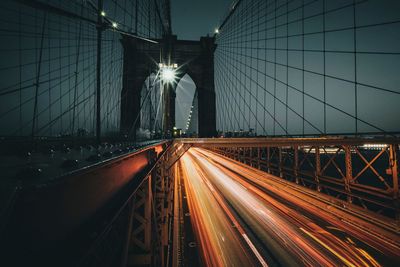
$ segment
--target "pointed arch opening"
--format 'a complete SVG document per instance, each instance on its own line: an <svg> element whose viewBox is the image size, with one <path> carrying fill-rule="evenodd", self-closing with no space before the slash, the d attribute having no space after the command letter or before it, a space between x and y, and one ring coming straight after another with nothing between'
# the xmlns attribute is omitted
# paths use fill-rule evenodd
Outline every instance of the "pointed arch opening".
<svg viewBox="0 0 400 267"><path fill-rule="evenodd" d="M179 81L176 87L175 110L175 124L176 130L184 136L197 136L198 132L198 123L197 100L197 88L195 83L190 75L186 73Z"/></svg>
<svg viewBox="0 0 400 267"><path fill-rule="evenodd" d="M143 84L142 88L140 92L140 102L141 108L139 117L140 123L137 123L138 127L136 133L137 139L148 139L157 138L162 136L162 114L163 108L162 93L160 81L159 76L155 73L151 73L145 80Z"/></svg>

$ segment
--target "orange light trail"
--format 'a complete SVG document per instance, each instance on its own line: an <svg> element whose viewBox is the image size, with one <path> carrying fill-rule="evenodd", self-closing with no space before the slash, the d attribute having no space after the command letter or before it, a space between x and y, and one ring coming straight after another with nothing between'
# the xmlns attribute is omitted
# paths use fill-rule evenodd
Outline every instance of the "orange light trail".
<svg viewBox="0 0 400 267"><path fill-rule="evenodd" d="M380 240L373 240L370 235L360 241L361 234L352 234L355 230L347 225L331 224L332 220L323 213L315 213L314 209L295 199L289 188L283 188L276 184L266 183L266 177L258 171L203 149L192 148L179 160L184 170L183 173L191 218L200 246L204 261L207 266L267 266L271 262L284 266L381 266L378 260L368 251L375 250L375 246ZM394 255L399 251L389 248ZM308 212L308 217L302 213L302 209ZM364 245L371 241L372 246Z"/></svg>

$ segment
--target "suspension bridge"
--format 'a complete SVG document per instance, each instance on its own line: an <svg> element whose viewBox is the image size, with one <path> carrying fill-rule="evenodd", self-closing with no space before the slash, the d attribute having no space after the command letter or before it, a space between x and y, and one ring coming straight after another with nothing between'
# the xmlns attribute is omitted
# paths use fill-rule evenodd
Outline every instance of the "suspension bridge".
<svg viewBox="0 0 400 267"><path fill-rule="evenodd" d="M397 266L400 261L399 137L400 2L388 0L234 0L215 29L198 40L183 40L173 32L170 0L3 0L0 4L1 36L0 51L0 163L2 173L0 181L0 260L2 266Z"/></svg>

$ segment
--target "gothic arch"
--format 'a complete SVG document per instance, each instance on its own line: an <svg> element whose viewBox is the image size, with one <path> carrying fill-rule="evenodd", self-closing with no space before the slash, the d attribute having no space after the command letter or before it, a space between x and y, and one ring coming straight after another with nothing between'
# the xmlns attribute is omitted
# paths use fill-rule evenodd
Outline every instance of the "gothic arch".
<svg viewBox="0 0 400 267"><path fill-rule="evenodd" d="M176 126L178 129L182 129L182 132L185 133L197 134L198 132L197 122L198 118L197 109L197 97L196 93L197 89L195 84L192 78L188 73L184 73L184 75L179 75L183 78L177 79L175 109L175 114ZM190 130L189 132L188 122L189 122ZM188 119L190 114L190 120Z"/></svg>
<svg viewBox="0 0 400 267"><path fill-rule="evenodd" d="M124 48L124 68L123 87L121 95L121 131L125 134L129 134L129 129L136 129L140 122L133 126L135 118L140 111L140 95L143 84L149 73L158 70L158 62L160 62L160 51L169 56L161 61L175 63L179 65L178 80L182 78L186 73L190 76L195 84L198 91L198 128L200 137L211 137L216 135L216 114L215 99L214 76L214 52L216 47L214 37L201 37L200 41L195 41L177 40L176 36L172 35L159 40L158 44L154 44L141 40L128 37L124 37L121 42ZM177 84L172 84L168 90L169 93L166 99L166 119L164 132L172 131L172 128L175 124L175 94L174 90Z"/></svg>

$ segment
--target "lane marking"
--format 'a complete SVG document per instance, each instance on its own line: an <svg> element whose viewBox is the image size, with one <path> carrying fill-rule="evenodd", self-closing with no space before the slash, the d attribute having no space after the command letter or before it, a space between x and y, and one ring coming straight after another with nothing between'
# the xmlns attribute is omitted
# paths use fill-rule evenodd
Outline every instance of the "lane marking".
<svg viewBox="0 0 400 267"><path fill-rule="evenodd" d="M249 246L253 252L254 253L261 264L263 266L268 267L268 265L264 260L254 245L250 240L246 234L245 233L243 234L242 235L246 242Z"/></svg>

